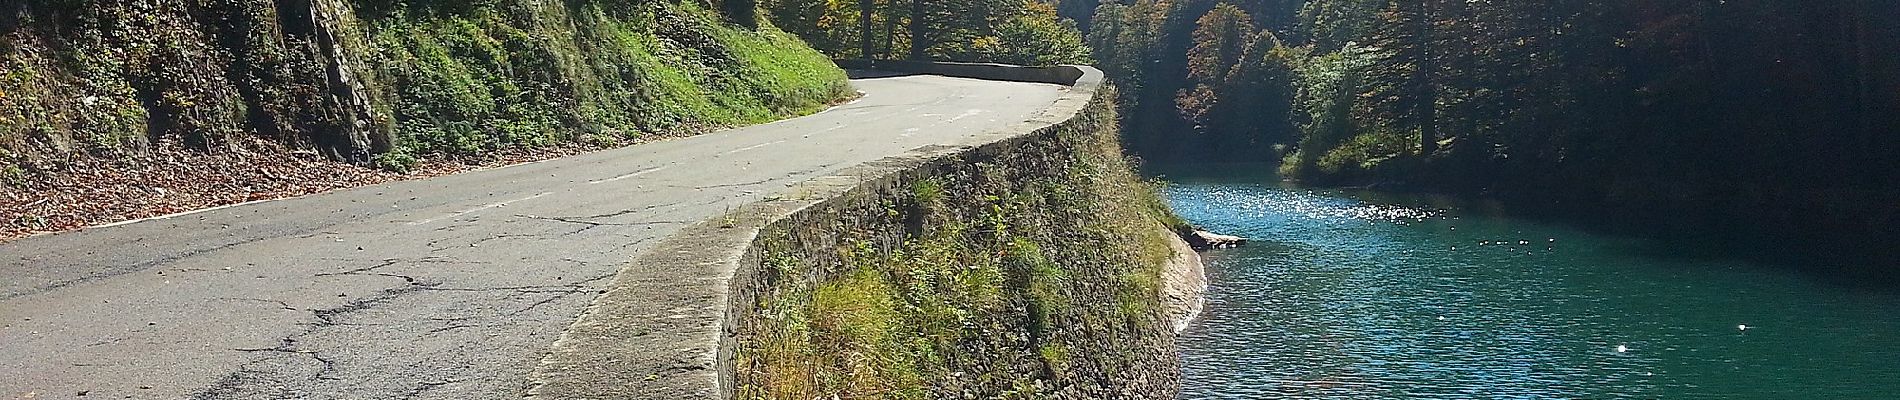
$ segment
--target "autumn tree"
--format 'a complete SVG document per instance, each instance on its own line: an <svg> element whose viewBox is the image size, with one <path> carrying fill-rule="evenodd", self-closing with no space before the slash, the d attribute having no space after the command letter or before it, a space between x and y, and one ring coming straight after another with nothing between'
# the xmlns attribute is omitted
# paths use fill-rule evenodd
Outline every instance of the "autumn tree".
<svg viewBox="0 0 1900 400"><path fill-rule="evenodd" d="M1255 28L1249 15L1232 4L1222 3L1198 19L1192 35L1195 45L1187 51L1187 71L1190 87L1181 89L1176 100L1178 109L1184 118L1204 127L1209 117L1208 112L1215 108L1223 92L1228 92L1227 81L1249 46L1254 42Z"/></svg>

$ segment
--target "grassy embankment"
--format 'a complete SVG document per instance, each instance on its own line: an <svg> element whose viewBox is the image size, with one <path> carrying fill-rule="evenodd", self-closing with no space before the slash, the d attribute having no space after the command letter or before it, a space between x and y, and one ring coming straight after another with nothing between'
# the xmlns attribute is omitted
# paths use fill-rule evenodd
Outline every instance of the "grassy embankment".
<svg viewBox="0 0 1900 400"><path fill-rule="evenodd" d="M597 0L553 2L519 0L386 2L361 0L268 1L264 0L126 1L30 0L0 11L0 184L5 236L63 229L190 208L295 195L403 177L376 171L455 170L454 166L502 163L753 123L813 112L850 94L843 73L796 38L768 25L748 29L696 1Z"/></svg>

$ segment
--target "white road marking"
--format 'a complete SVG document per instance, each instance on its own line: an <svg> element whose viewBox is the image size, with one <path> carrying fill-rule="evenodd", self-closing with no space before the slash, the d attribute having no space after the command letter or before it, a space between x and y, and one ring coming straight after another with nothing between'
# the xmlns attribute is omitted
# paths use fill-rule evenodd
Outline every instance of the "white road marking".
<svg viewBox="0 0 1900 400"><path fill-rule="evenodd" d="M666 169L669 167L665 166L660 166L639 171L611 178L600 180L591 181L587 184L597 184L622 180L632 178Z"/></svg>
<svg viewBox="0 0 1900 400"><path fill-rule="evenodd" d="M903 137L910 137L920 132L922 128L907 128L904 133L899 136Z"/></svg>
<svg viewBox="0 0 1900 400"><path fill-rule="evenodd" d="M529 200L553 194L552 192L544 192L536 195L523 198L494 203L478 207L460 211L446 216L410 222L407 225L413 226L426 224L445 219L455 218L472 213L481 211L505 206L517 202Z"/></svg>
<svg viewBox="0 0 1900 400"><path fill-rule="evenodd" d="M113 227L147 221L163 220L178 217L243 206L282 200L287 200L292 198L259 200L227 205L208 208L171 214L160 216L124 221L84 228L81 229L93 229Z"/></svg>
<svg viewBox="0 0 1900 400"><path fill-rule="evenodd" d="M949 122L955 122L962 119L974 116L981 114L985 112L985 110L977 109L971 109L957 116L946 121Z"/></svg>
<svg viewBox="0 0 1900 400"><path fill-rule="evenodd" d="M808 133L802 136L804 138L809 138L817 134L827 133L835 131L840 130L846 127L847 125L840 124L829 128L824 129L814 132Z"/></svg>
<svg viewBox="0 0 1900 400"><path fill-rule="evenodd" d="M720 155L730 155L765 147L786 142L788 140L780 140L778 141L770 142L724 152Z"/></svg>

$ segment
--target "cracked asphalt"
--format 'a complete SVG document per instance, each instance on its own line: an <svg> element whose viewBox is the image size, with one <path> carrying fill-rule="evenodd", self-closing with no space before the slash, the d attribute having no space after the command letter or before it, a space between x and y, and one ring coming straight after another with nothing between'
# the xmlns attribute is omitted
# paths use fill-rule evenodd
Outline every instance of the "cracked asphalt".
<svg viewBox="0 0 1900 400"><path fill-rule="evenodd" d="M530 372L562 332L635 254L682 227L782 192L790 185L918 147L951 143L1024 120L1059 97L1062 86L919 76L853 79L865 98L812 116L686 138L431 179L400 182L0 243L0 398L273 399L458 399L520 397Z"/></svg>

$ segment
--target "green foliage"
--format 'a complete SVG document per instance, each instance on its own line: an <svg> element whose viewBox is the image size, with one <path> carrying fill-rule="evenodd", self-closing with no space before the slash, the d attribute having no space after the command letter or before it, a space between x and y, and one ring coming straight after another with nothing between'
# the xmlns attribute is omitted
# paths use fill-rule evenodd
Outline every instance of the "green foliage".
<svg viewBox="0 0 1900 400"><path fill-rule="evenodd" d="M4 168L0 168L0 184L4 184L8 186L24 186L28 177L26 171L18 165L13 165L9 164Z"/></svg>
<svg viewBox="0 0 1900 400"><path fill-rule="evenodd" d="M944 192L941 179L921 179L911 183L911 188L910 192L913 202L926 209L934 208L943 200Z"/></svg>
<svg viewBox="0 0 1900 400"><path fill-rule="evenodd" d="M1288 176L1305 176L1332 147L1352 137L1360 129L1352 114L1359 99L1365 69L1371 66L1376 59L1371 50L1362 47L1350 46L1341 51L1307 59L1298 65L1295 103L1296 115L1301 122L1297 150L1283 160L1282 174Z"/></svg>
<svg viewBox="0 0 1900 400"><path fill-rule="evenodd" d="M1072 285L1069 273L1048 259L1039 245L1027 238L1018 238L1010 243L1007 262L1012 270L1027 272L1029 328L1031 334L1040 338L1059 329L1056 317L1069 313L1072 306L1067 295L1067 288ZM1058 345L1052 342L1044 346ZM1060 364L1054 360L1050 360L1052 364Z"/></svg>
<svg viewBox="0 0 1900 400"><path fill-rule="evenodd" d="M1071 64L1088 64L1091 59L1088 48L1082 41L1082 37L1072 21L1058 19L1051 9L1041 12L1034 12L1012 18L997 28L996 40L975 49L975 54L966 55L970 60L1032 66Z"/></svg>
<svg viewBox="0 0 1900 400"><path fill-rule="evenodd" d="M858 379L841 379L828 384L841 385L830 389L858 397L874 394L883 394L891 398L921 398L917 362L924 361L913 357L908 352L902 316L897 309L898 293L874 270L862 269L840 280L823 284L814 291L810 310L812 339L823 342L819 347L838 350L836 363L845 369L839 378L850 376ZM911 388L896 393L880 393L888 388Z"/></svg>
<svg viewBox="0 0 1900 400"><path fill-rule="evenodd" d="M137 78L127 76L126 71L149 61L150 54L130 54L113 58L90 43L106 40L92 35L77 43L62 43L32 34L0 34L0 148L16 157L42 158L48 155L75 152L111 154L126 146L142 145L148 138L148 115L127 81ZM88 24L119 25L124 21L100 21L104 16L86 19ZM89 51L59 52L56 48L70 46Z"/></svg>
<svg viewBox="0 0 1900 400"><path fill-rule="evenodd" d="M1036 0L873 0L859 1L819 0L768 0L764 5L777 25L808 40L817 48L832 56L882 59L911 58L972 62L990 62L1029 65L1084 64L1091 58L1074 21L1060 17L1054 5ZM870 6L870 24L865 24L863 10Z"/></svg>
<svg viewBox="0 0 1900 400"><path fill-rule="evenodd" d="M1166 192L1168 182L1161 179L1154 179L1147 182L1147 187L1142 188L1147 193L1152 193L1153 195L1139 197L1148 214L1158 216L1163 225L1176 232L1184 232L1192 228L1191 223L1173 212L1170 205L1164 197L1158 194Z"/></svg>
<svg viewBox="0 0 1900 400"><path fill-rule="evenodd" d="M413 170L421 162L417 158L406 149L399 150L376 155L372 160L372 166L385 170L403 173Z"/></svg>
<svg viewBox="0 0 1900 400"><path fill-rule="evenodd" d="M402 143L417 154L471 154L508 147L530 147L577 140L587 135L621 138L757 123L813 111L848 91L841 72L796 40L768 26L755 31L725 24L690 7L646 7L638 13L610 12L598 4L574 10L580 47L573 48L537 37L497 9L478 8L464 15L413 20L398 13L376 37L391 54L385 74L401 81L396 117Z"/></svg>
<svg viewBox="0 0 1900 400"><path fill-rule="evenodd" d="M1352 175L1359 172L1376 170L1385 162L1408 155L1413 151L1415 142L1411 136L1389 130L1378 130L1353 136L1345 142L1327 151L1313 164L1319 174L1332 175Z"/></svg>
<svg viewBox="0 0 1900 400"><path fill-rule="evenodd" d="M1389 4L1384 0L1328 0L1324 1L1304 1L1305 5L1300 9L1299 27L1312 43L1323 51L1330 51L1344 48L1373 32L1380 21L1379 13Z"/></svg>
<svg viewBox="0 0 1900 400"><path fill-rule="evenodd" d="M480 156L492 151L576 143L620 143L643 136L686 134L812 112L850 93L843 73L797 38L744 16L747 1L726 1L723 17L699 2L538 1L516 0L459 1L423 0L401 2L322 0L306 3L253 0L218 0L202 5L146 0L65 5L33 0L24 10L28 23L0 37L0 129L0 147L42 159L76 151L104 153L158 146L210 148L248 146L247 133L295 148L313 148L340 159L396 169L412 167L419 159Z"/></svg>

